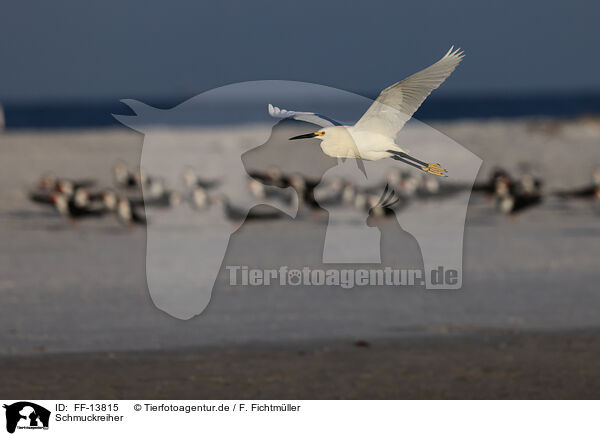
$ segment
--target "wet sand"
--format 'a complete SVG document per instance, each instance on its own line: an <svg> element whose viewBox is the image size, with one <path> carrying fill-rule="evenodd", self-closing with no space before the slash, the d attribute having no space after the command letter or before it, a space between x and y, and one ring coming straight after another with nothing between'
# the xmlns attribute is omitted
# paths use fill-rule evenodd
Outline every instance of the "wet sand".
<svg viewBox="0 0 600 436"><path fill-rule="evenodd" d="M281 346L257 345L250 347L184 349L169 351L63 354L1 359L0 393L9 398L64 399L316 399L596 399L600 397L600 331L530 332L503 330L476 330L447 328L441 333L389 341L385 340L323 343L298 343Z"/></svg>

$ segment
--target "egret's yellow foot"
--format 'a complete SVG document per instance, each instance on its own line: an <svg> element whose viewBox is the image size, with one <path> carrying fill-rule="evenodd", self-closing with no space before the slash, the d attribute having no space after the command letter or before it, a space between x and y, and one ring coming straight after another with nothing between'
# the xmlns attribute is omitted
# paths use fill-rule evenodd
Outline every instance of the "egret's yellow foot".
<svg viewBox="0 0 600 436"><path fill-rule="evenodd" d="M432 169L440 171L447 172L447 170L441 167L439 164L435 163L432 163L428 164L428 167Z"/></svg>
<svg viewBox="0 0 600 436"><path fill-rule="evenodd" d="M446 177L448 176L444 173L448 172L438 164L429 164L427 165L429 166L420 168L425 172L442 177Z"/></svg>

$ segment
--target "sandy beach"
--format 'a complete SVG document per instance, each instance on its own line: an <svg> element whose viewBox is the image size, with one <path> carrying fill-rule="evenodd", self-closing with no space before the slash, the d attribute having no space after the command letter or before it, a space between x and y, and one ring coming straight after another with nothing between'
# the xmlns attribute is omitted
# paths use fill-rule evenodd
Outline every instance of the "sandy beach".
<svg viewBox="0 0 600 436"><path fill-rule="evenodd" d="M597 399L600 388L597 358L600 352L600 335L598 331L526 332L513 330L465 329L440 328L437 332L414 332L410 338L389 341L304 342L268 345L153 351L60 354L0 359L0 369L3 373L2 394L8 398L65 399L107 399L308 399ZM44 374L32 381L30 374Z"/></svg>
<svg viewBox="0 0 600 436"><path fill-rule="evenodd" d="M386 287L343 289L326 286L311 288L229 286L226 265L301 265L319 256L326 224L326 214L308 219L245 223L232 237L207 310L189 321L177 320L156 308L147 290L145 265L146 237L145 228L124 229L113 216L71 226L51 208L33 204L27 198L28 189L46 170L70 178L93 177L102 186L111 186L110 166L119 158L134 167L141 160L143 135L124 128L63 131L17 131L0 133L0 235L0 370L4 375L0 388L5 397L60 398L583 398L598 398L598 371L595 363L600 355L598 271L600 224L597 206L587 202L562 203L550 198L542 206L515 217L500 216L482 197L471 196L464 236L464 282L460 291L426 291L420 287ZM544 179L544 192L588 184L593 168L600 163L600 127L596 121L500 120L464 121L433 125L484 160L478 178L483 181L497 164L516 174L526 162ZM421 268L422 262L415 240L393 221L380 222L382 264ZM248 130L211 129L215 148L247 145ZM29 382L35 373L44 373L43 379ZM257 254L255 246L269 247Z"/></svg>

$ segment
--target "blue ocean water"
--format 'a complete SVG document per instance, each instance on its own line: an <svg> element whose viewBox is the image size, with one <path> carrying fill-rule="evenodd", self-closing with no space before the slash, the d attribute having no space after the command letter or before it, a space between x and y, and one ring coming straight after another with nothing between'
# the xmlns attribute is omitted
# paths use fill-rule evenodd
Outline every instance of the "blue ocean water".
<svg viewBox="0 0 600 436"><path fill-rule="evenodd" d="M470 119L533 117L538 116L564 118L600 114L600 92L574 95L499 96L440 97L432 96L423 105L414 116L422 121ZM131 111L126 105L116 100L31 103L2 103L6 129L46 129L107 127L120 125L111 114L132 115ZM200 125L225 125L231 122L231 105L214 108L210 113L203 112L203 116L189 123ZM186 99L139 99L152 106L167 109L175 106ZM341 112L339 107L332 101L331 108L336 107L336 113ZM243 103L239 103L237 107L240 111L244 111ZM249 115L246 121L260 121ZM350 113L352 108L343 108Z"/></svg>

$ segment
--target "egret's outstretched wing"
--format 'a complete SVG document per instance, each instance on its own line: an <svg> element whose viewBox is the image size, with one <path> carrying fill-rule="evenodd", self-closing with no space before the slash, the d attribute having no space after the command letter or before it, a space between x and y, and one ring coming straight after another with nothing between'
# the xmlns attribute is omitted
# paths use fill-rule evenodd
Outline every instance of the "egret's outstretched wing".
<svg viewBox="0 0 600 436"><path fill-rule="evenodd" d="M432 65L383 90L375 101L356 124L354 128L379 133L394 138L399 131L432 91L440 86L447 77L453 72L464 56L463 52L459 49L454 50L453 45L445 56Z"/></svg>
<svg viewBox="0 0 600 436"><path fill-rule="evenodd" d="M316 113L306 112L291 111L275 107L271 104L268 104L268 110L270 115L275 118L290 118L318 125L322 127L327 127L343 125L341 123L335 120L325 116Z"/></svg>

